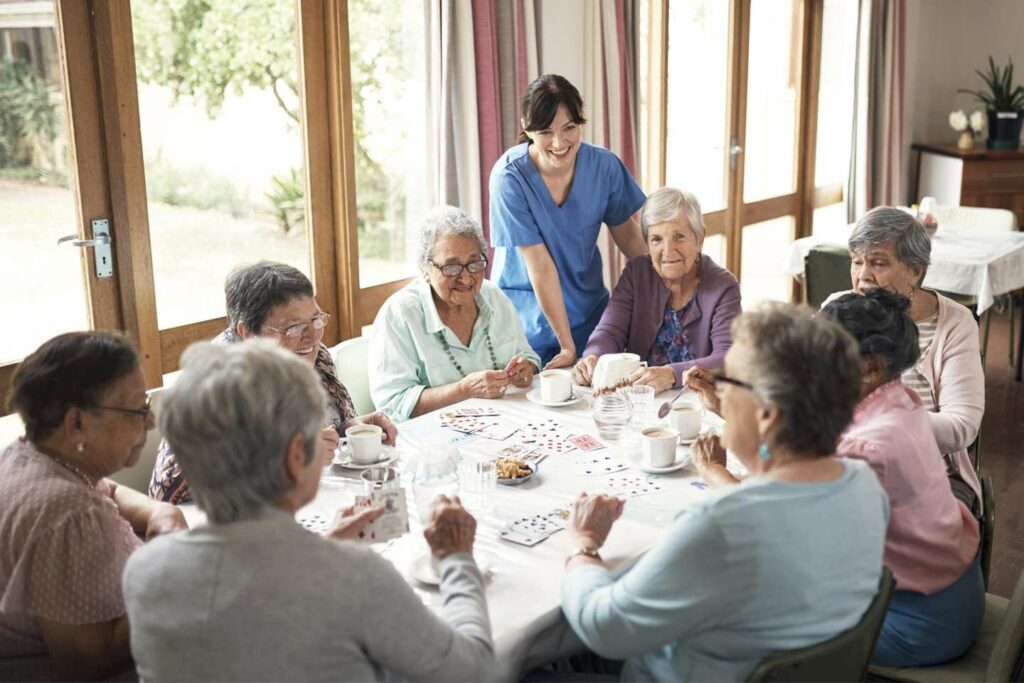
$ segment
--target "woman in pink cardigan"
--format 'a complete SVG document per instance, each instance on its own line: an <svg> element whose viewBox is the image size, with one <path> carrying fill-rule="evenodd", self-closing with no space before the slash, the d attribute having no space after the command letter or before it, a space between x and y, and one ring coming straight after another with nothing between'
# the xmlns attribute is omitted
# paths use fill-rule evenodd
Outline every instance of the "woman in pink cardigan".
<svg viewBox="0 0 1024 683"><path fill-rule="evenodd" d="M657 392L681 385L682 374L693 365L721 369L725 354L731 345L730 323L741 311L739 286L734 276L701 252L704 236L704 226L699 202L693 194L673 188L662 188L650 194L641 211L641 227L650 254L631 259L625 268L604 312L572 374L578 384L589 386L599 355L626 351L637 354L648 363L631 377L632 383L652 385Z"/></svg>
<svg viewBox="0 0 1024 683"><path fill-rule="evenodd" d="M910 299L909 314L919 331L920 360L902 374L903 383L917 394L928 413L928 419L940 451L946 460L954 491L977 514L980 510L981 490L978 478L966 449L978 435L984 410L984 376L981 364L977 324L967 308L936 292L922 288L921 284L930 261L931 241L922 225L908 213L895 207L878 207L866 213L858 222L849 239L852 285L859 294L880 286Z"/></svg>

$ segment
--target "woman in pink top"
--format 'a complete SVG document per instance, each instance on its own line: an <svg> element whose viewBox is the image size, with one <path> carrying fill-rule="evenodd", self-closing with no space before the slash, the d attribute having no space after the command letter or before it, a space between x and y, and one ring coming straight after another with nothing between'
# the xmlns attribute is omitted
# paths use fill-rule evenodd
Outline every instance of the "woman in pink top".
<svg viewBox="0 0 1024 683"><path fill-rule="evenodd" d="M154 420L137 354L127 339L108 332L65 333L48 341L21 363L14 377L10 406L23 420L26 434L0 452L0 680L25 680L44 677L48 680L95 679L118 673L131 665L121 575L129 555L142 543L139 539L187 527L180 511L172 505L150 501L147 497L104 478L137 462Z"/></svg>
<svg viewBox="0 0 1024 683"><path fill-rule="evenodd" d="M929 666L957 658L973 645L984 613L984 585L980 567L978 523L966 506L953 496L931 425L918 395L903 385L900 374L914 365L919 356L918 329L908 314L909 299L881 288L872 288L863 295L850 293L833 300L823 308L823 314L837 321L858 340L863 363L862 399L852 421L840 439L837 452L846 457L864 460L871 466L890 499L891 512L883 562L893 571L897 588L871 661L882 666Z"/></svg>

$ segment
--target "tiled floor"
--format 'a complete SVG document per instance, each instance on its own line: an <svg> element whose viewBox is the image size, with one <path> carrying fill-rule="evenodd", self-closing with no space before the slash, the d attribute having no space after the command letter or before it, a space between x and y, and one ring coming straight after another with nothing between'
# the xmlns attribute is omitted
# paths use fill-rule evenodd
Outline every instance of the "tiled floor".
<svg viewBox="0 0 1024 683"><path fill-rule="evenodd" d="M1024 382L1015 382L1008 359L1008 327L1007 314L993 317L986 372L986 408L981 431L982 472L991 476L996 500L996 526L990 574L989 592L1008 597L1012 594L1019 575L1024 567ZM1019 330L1019 321L1014 325Z"/></svg>

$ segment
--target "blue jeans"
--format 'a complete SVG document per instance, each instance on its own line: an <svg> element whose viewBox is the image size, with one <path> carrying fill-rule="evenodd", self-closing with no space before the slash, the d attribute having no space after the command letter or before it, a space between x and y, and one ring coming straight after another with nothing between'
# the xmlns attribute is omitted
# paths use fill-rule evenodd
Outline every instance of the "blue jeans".
<svg viewBox="0 0 1024 683"><path fill-rule="evenodd" d="M985 593L979 553L961 577L948 587L931 595L925 595L911 591L895 591L871 660L874 665L891 667L935 665L958 658L970 648L976 639L984 615Z"/></svg>

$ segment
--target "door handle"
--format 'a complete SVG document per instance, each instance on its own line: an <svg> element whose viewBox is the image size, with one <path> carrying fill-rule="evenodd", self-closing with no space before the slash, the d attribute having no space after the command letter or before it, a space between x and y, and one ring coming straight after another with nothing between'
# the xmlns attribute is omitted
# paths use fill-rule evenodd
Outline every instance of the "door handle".
<svg viewBox="0 0 1024 683"><path fill-rule="evenodd" d="M95 219L91 223L93 239L78 239L78 235L70 235L58 238L57 245L67 242L76 247L94 249L96 277L101 278L111 277L113 273L112 252L110 246L112 239L110 235L109 221L105 219Z"/></svg>
<svg viewBox="0 0 1024 683"><path fill-rule="evenodd" d="M735 170L737 163L737 159L740 153L742 153L743 149L738 143L738 139L732 138L730 148L729 146L730 164L730 169Z"/></svg>

